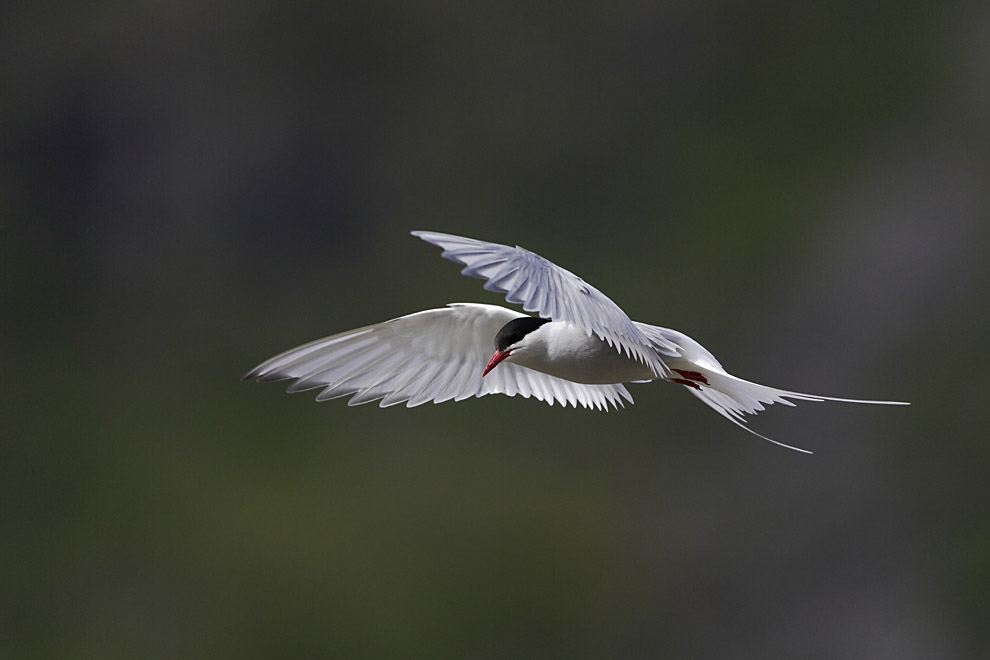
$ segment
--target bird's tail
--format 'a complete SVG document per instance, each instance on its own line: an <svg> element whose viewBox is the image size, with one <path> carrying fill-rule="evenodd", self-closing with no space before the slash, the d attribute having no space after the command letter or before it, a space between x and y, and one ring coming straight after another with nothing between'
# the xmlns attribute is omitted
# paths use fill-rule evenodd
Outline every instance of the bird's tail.
<svg viewBox="0 0 990 660"><path fill-rule="evenodd" d="M753 430L746 425L745 414L755 415L764 410L766 406L778 403L794 407L794 401L828 401L848 403L887 405L910 405L904 402L854 399L822 396L778 389L747 381L720 370L692 364L689 368L671 368L675 376L671 381L684 385L697 397L720 414L738 426L763 439L786 448L806 453L810 451L776 441Z"/></svg>

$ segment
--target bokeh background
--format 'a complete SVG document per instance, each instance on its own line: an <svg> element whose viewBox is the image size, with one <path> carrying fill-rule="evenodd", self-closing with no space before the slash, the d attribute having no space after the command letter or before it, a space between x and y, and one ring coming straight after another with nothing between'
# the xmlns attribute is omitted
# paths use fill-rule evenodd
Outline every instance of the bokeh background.
<svg viewBox="0 0 990 660"><path fill-rule="evenodd" d="M15 2L1 9L0 269L3 437L0 452L0 656L12 658L961 658L990 656L990 406L986 403L990 223L990 10L980 2L350 2ZM587 278L639 320L680 329L707 345L733 373L770 385L839 396L910 400L910 409L817 404L774 410L751 421L757 430L816 451L810 458L763 442L728 424L678 387L632 386L637 405L605 414L501 397L410 409L324 403L238 378L260 360L310 339L453 301L501 302L407 231L429 228L528 247Z"/></svg>

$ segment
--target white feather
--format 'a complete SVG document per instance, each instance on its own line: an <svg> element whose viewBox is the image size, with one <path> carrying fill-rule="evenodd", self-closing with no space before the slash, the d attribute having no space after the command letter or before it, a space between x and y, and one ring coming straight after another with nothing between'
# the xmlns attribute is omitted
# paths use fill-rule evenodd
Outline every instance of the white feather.
<svg viewBox="0 0 990 660"><path fill-rule="evenodd" d="M618 407L629 394L620 383L592 384L569 383L551 375L535 372L514 364L505 363L482 379L482 371L493 350L493 337L506 322L526 315L498 306L459 302L442 308L423 311L311 342L273 357L250 371L244 378L265 381L297 379L287 390L293 393L323 387L316 400L322 401L350 395L349 406L380 400L383 407L403 403L410 407L432 401L437 403L499 393L537 398L552 405L555 401L565 405L602 408L609 404Z"/></svg>

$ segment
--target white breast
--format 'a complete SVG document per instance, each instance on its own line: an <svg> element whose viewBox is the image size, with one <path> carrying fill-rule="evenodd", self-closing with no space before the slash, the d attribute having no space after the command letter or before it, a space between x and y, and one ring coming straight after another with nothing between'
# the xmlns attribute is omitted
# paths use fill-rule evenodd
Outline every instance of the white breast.
<svg viewBox="0 0 990 660"><path fill-rule="evenodd" d="M507 360L525 367L574 382L590 384L609 384L647 380L655 378L649 367L619 351L594 335L589 337L581 328L561 322L550 322L527 335Z"/></svg>

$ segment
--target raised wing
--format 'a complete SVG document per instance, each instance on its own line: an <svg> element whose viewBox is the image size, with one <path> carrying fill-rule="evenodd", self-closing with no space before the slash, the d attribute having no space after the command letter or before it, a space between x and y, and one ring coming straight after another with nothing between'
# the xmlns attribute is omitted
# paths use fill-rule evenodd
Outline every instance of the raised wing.
<svg viewBox="0 0 990 660"><path fill-rule="evenodd" d="M507 302L522 305L524 310L538 314L543 318L570 323L582 328L589 336L593 333L617 349L649 366L657 376L668 375L669 371L657 353L656 339L647 337L615 303L597 289L569 271L526 249L428 231L412 231L412 235L442 248L442 256L465 265L462 274L487 280L484 289L506 293Z"/></svg>
<svg viewBox="0 0 990 660"><path fill-rule="evenodd" d="M505 362L482 379L482 371L492 352L494 336L505 323L523 314L498 306L475 304L453 304L443 308L423 311L329 337L292 349L270 359L250 371L244 378L262 381L296 380L286 391L293 392L324 388L317 397L318 401L353 395L347 404L354 405L380 400L381 407L404 403L410 408L431 401L435 403L497 393L535 398L550 403L604 409L624 405L622 399L633 400L623 385L591 385L574 383Z"/></svg>

